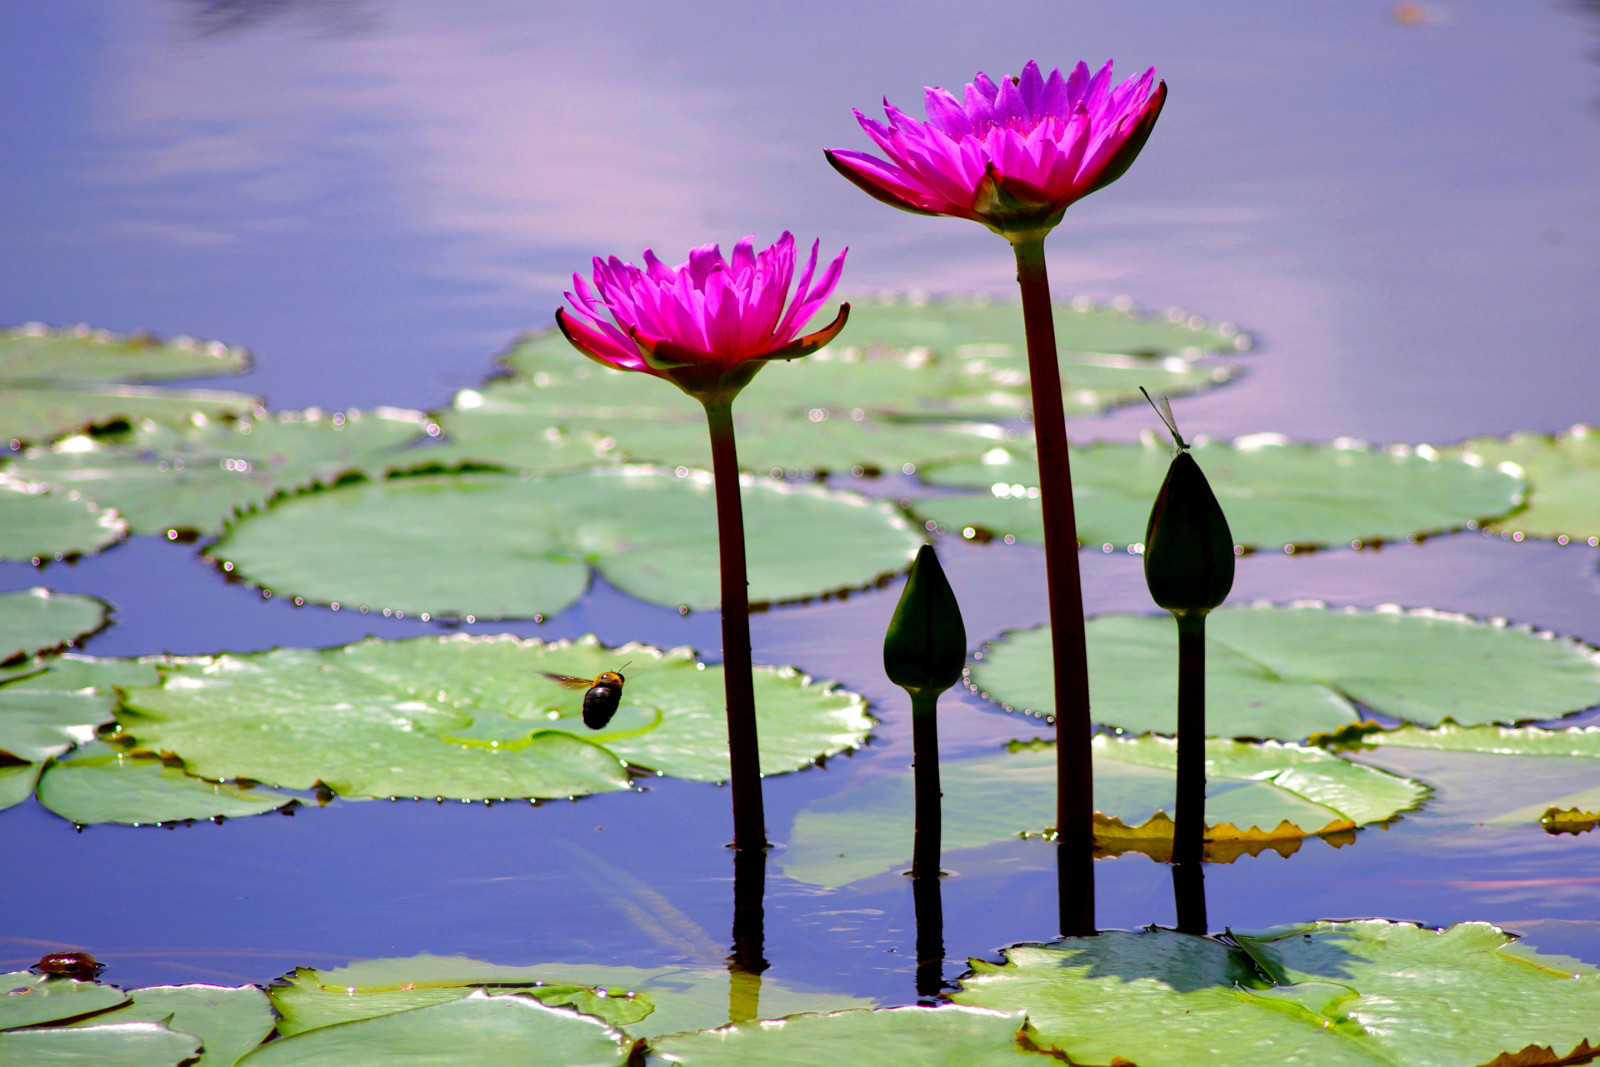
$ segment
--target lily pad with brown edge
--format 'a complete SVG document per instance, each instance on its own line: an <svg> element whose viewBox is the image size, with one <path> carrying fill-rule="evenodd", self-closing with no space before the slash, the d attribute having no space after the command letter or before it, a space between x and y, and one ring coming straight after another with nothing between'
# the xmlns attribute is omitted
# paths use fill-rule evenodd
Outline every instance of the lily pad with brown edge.
<svg viewBox="0 0 1600 1067"><path fill-rule="evenodd" d="M1332 610L1315 603L1255 604L1214 610L1207 619L1208 731L1212 736L1295 739L1336 730L1364 719L1362 708L1401 720L1431 726L1449 720L1473 724L1551 719L1600 704L1600 652L1580 642L1522 626L1423 609ZM1176 629L1170 616L1112 614L1091 617L1086 626L1095 721L1129 731L1175 732ZM1008 709L1052 717L1049 626L1010 632L979 650L967 672L970 686Z"/></svg>
<svg viewBox="0 0 1600 1067"><path fill-rule="evenodd" d="M1518 539L1525 537L1556 540L1563 544L1575 542L1600 545L1600 430L1580 424L1560 434L1515 433L1503 438L1473 438L1445 452L1480 459L1487 465L1511 463L1523 469L1530 484L1525 508L1485 524L1485 528Z"/></svg>
<svg viewBox="0 0 1600 1067"><path fill-rule="evenodd" d="M103 628L109 620L110 606L98 598L75 594L55 593L41 586L25 590L0 593L0 663L13 664L34 653L49 651L75 643Z"/></svg>
<svg viewBox="0 0 1600 1067"><path fill-rule="evenodd" d="M61 490L0 475L0 561L31 561L35 563L72 558L95 553L123 539L127 533L127 524L113 509L103 508L75 490Z"/></svg>
<svg viewBox="0 0 1600 1067"><path fill-rule="evenodd" d="M1291 1062L1342 1067L1391 1067L1395 1064L1547 1064L1584 1062L1600 1041L1600 971L1567 957L1539 955L1489 923L1460 923L1442 930L1377 920L1313 923L1251 934L1198 937L1154 928L1136 933L1105 931L1098 936L1011 947L1001 965L975 960L952 1000L1000 1011L1026 1011L1038 1034L1073 1062L1185 1067L1190 1064Z"/></svg>
<svg viewBox="0 0 1600 1067"><path fill-rule="evenodd" d="M686 1067L740 1067L751 1064L826 1064L870 1061L937 1067L1001 1067L1007 1065L1060 1063L1050 1049L1040 1050L1038 1035L1023 1012L1006 1013L953 1005L850 1010L737 1023L715 1029L666 1036L651 1042L649 1064L682 1064Z"/></svg>
<svg viewBox="0 0 1600 1067"><path fill-rule="evenodd" d="M728 1021L730 979L726 968L675 966L649 968L565 962L512 967L455 956L419 955L415 957L358 961L334 969L299 968L268 989L280 1017L279 1032L287 1036L358 1019L376 1017L467 996L477 989L530 996L553 1006L563 1005L598 1018L638 1039L716 1026ZM872 1001L850 995L796 990L769 976L761 982L760 1003L763 1014L782 1015L872 1006Z"/></svg>
<svg viewBox="0 0 1600 1067"><path fill-rule="evenodd" d="M218 533L226 520L262 504L278 493L333 484L345 478L375 476L416 464L418 454L408 448L438 431L420 412L381 408L367 414L357 411L329 414L318 411L275 413L219 421L197 416L175 425L145 419L122 433L69 436L48 447L31 448L12 460L8 470L12 476L78 493L118 512L136 535L192 536Z"/></svg>
<svg viewBox="0 0 1600 1067"><path fill-rule="evenodd" d="M1316 748L1270 742L1256 745L1213 739L1207 741L1207 861L1227 862L1268 849L1291 855L1307 837L1321 837L1336 845L1348 843L1359 826L1382 822L1417 806L1428 793L1422 784L1336 757ZM909 773L859 778L838 793L812 802L797 815L781 862L784 875L813 885L838 886L897 869L909 862L913 832L913 783ZM1055 755L1050 744L1013 744L1006 752L941 762L941 788L944 795L942 840L948 864L961 866L956 852L1019 837L1045 834L1055 819ZM1097 849L1106 856L1138 851L1162 861L1170 857L1175 742L1161 737L1118 737L1102 734L1094 738Z"/></svg>
<svg viewBox="0 0 1600 1067"><path fill-rule="evenodd" d="M1191 453L1206 473L1238 545L1271 551L1408 540L1461 529L1506 515L1522 503L1527 484L1518 467L1445 456L1428 446L1376 448L1348 440L1325 445L1295 443L1277 434L1256 434L1227 442L1197 441ZM1079 544L1141 550L1149 512L1171 462L1170 444L1146 433L1137 443L1101 442L1071 449ZM946 488L982 489L982 493L928 496L914 502L917 515L971 539L1003 535L1038 544L1043 540L1036 459L1031 450L1007 446L991 450L979 462L930 467L922 473L931 484Z"/></svg>
<svg viewBox="0 0 1600 1067"><path fill-rule="evenodd" d="M160 660L162 686L127 689L117 717L125 740L141 749L177 754L192 774L219 781L241 777L294 790L323 785L344 797L422 796L479 799L569 796L628 788L625 763L692 780L719 781L728 778L722 671L681 648L663 651L635 643L607 650L592 638L548 643L505 636L456 635L389 641L371 639L334 649L281 649L254 654ZM804 768L816 759L862 745L872 725L862 698L787 668L757 667L755 675L763 770L768 775ZM619 709L603 730L589 730L581 716L582 688L567 688L548 674L584 679L619 668L626 678Z"/></svg>
<svg viewBox="0 0 1600 1067"><path fill-rule="evenodd" d="M120 336L86 327L59 330L36 324L0 330L0 437L25 444L49 441L66 434L145 418L180 421L197 412L213 419L246 414L259 405L258 398L242 393L128 384L162 380L199 378L241 373L249 368L249 355L242 349L182 337L163 341L143 335Z"/></svg>
<svg viewBox="0 0 1600 1067"><path fill-rule="evenodd" d="M93 739L99 727L111 723L116 702L114 687L156 684L160 679L153 665L136 660L104 659L69 654L24 664L0 685L0 752L15 760L40 761Z"/></svg>
<svg viewBox="0 0 1600 1067"><path fill-rule="evenodd" d="M148 754L131 754L100 742L93 742L47 764L37 783L37 797L45 808L79 826L114 822L134 826L241 817L279 810L296 802L293 797L265 788L249 788L233 783L206 780L186 772L180 762Z"/></svg>
<svg viewBox="0 0 1600 1067"><path fill-rule="evenodd" d="M709 473L621 466L538 478L491 472L414 475L300 493L235 522L210 552L237 576L286 596L417 613L508 619L554 614L576 603L588 586L592 567L623 592L652 603L708 609L721 603L714 489ZM792 485L745 477L742 492L751 600L756 604L793 601L872 585L907 566L924 539L892 504L813 485Z"/></svg>

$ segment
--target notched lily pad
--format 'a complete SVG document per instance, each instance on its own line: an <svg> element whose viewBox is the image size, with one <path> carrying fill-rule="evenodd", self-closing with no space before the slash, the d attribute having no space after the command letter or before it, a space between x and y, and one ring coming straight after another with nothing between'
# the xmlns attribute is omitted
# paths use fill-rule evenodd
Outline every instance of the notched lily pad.
<svg viewBox="0 0 1600 1067"><path fill-rule="evenodd" d="M40 586L23 591L0 593L0 663L12 664L31 654L52 650L74 643L103 628L109 620L110 606L97 598L81 595L55 593Z"/></svg>
<svg viewBox="0 0 1600 1067"><path fill-rule="evenodd" d="M237 522L211 550L235 575L273 590L322 602L478 618L531 617L556 613L576 603L588 585L591 566L624 592L653 603L709 609L721 601L713 484L707 473L625 467L536 478L489 472L419 475L298 494ZM873 584L907 565L923 539L891 504L822 488L745 478L742 491L751 599L757 603L790 601Z"/></svg>
<svg viewBox="0 0 1600 1067"><path fill-rule="evenodd" d="M95 553L122 539L127 533L127 524L113 509L103 508L74 490L61 490L0 475L0 561L31 561L38 563Z"/></svg>
<svg viewBox="0 0 1600 1067"><path fill-rule="evenodd" d="M1407 540L1465 528L1510 512L1522 502L1526 484L1517 468L1440 455L1429 446L1372 448L1358 441L1337 441L1330 445L1299 444L1275 434L1257 434L1227 442L1198 442L1192 450L1223 507L1236 542L1243 547L1276 550ZM1171 455L1168 443L1146 433L1138 443L1101 442L1071 451L1079 541L1084 545L1141 546L1151 505L1166 474ZM940 487L984 489L982 494L930 496L916 502L917 514L969 537L999 535L1042 544L1036 457L1030 450L995 448L978 463L929 468L924 477Z"/></svg>
<svg viewBox="0 0 1600 1067"><path fill-rule="evenodd" d="M1139 933L1108 931L1094 937L1012 947L1001 966L976 960L955 1001L1002 1011L1026 1010L1042 1039L1059 1047L1072 1062L1188 1065L1217 1062L1219 1048L1235 1063L1295 1062L1375 1067L1404 1063L1488 1064L1577 1062L1600 1038L1600 972L1576 961L1539 955L1514 944L1512 937L1485 923L1461 923L1441 931L1372 919L1358 922L1320 922L1252 935L1236 934L1210 939L1153 929ZM1513 1058L1541 1047L1552 1049L1553 1058Z"/></svg>
<svg viewBox="0 0 1600 1067"><path fill-rule="evenodd" d="M153 666L133 660L100 659L69 654L26 665L0 686L0 752L17 760L40 761L93 739L98 727L112 722L116 686L153 684L159 680Z"/></svg>
<svg viewBox="0 0 1600 1067"><path fill-rule="evenodd" d="M1527 537L1556 540L1560 543L1584 542L1592 546L1600 544L1600 433L1595 428L1580 424L1559 435L1516 433L1504 438L1474 438L1449 451L1482 460L1486 464L1512 463L1523 470L1530 484L1525 508L1484 526L1518 540Z"/></svg>
<svg viewBox="0 0 1600 1067"><path fill-rule="evenodd" d="M1419 724L1512 722L1549 719L1600 704L1600 653L1583 643L1526 627L1421 609L1330 610L1312 602L1282 606L1260 603L1219 609L1207 617L1208 729L1216 736L1293 739L1340 729L1364 718L1360 708ZM1170 617L1106 614L1086 624L1095 721L1130 731L1175 732L1175 628ZM1053 716L1049 627L1011 632L980 651L968 671L969 685L1005 708Z"/></svg>
<svg viewBox="0 0 1600 1067"><path fill-rule="evenodd" d="M94 741L47 765L37 785L39 801L49 810L80 826L115 822L134 826L247 816L278 810L296 802L294 798L265 789L207 780L188 773L177 761L167 761L153 755L131 754Z"/></svg>

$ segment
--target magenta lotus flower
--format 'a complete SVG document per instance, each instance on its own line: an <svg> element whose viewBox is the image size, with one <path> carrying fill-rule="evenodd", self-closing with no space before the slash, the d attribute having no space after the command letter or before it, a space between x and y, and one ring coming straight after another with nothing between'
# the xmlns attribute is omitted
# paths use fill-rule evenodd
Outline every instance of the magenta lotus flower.
<svg viewBox="0 0 1600 1067"><path fill-rule="evenodd" d="M1151 93L1154 68L1113 88L1110 60L1093 77L1082 61L1065 78L1057 68L1045 79L1034 61L1029 61L1020 76L1002 78L998 85L980 71L960 102L944 88L926 89L927 122L915 121L884 100L888 126L854 112L861 126L889 159L858 151L830 150L826 157L839 172L873 197L911 212L972 218L1009 237L1038 237L1057 224L1068 205L1119 178L1139 154L1165 102L1167 85L1161 81Z"/></svg>
<svg viewBox="0 0 1600 1067"><path fill-rule="evenodd" d="M615 258L593 260L593 288L574 273L574 290L564 294L573 308L556 311L557 324L570 342L589 357L612 368L646 372L672 381L691 394L738 391L767 360L799 358L829 343L847 323L849 304L842 304L834 320L822 330L802 336L800 331L831 294L838 281L848 248L840 252L814 286L812 282L818 260L819 241L815 243L790 300L795 264L795 242L786 231L774 245L756 254L751 235L738 242L728 262L714 243L694 249L685 263L671 269L646 249L643 269Z"/></svg>

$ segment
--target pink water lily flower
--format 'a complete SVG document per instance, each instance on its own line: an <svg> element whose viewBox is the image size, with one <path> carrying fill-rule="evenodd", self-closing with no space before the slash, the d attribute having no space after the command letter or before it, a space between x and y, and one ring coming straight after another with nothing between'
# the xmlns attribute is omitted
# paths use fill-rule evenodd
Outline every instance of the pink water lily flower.
<svg viewBox="0 0 1600 1067"><path fill-rule="evenodd" d="M839 172L873 197L910 212L971 218L1008 237L1037 238L1058 223L1069 204L1121 177L1141 150L1164 104L1167 86L1162 81L1152 90L1154 68L1113 88L1110 60L1093 76L1081 61L1066 78L1055 68L1046 79L1030 60L1020 76L1002 78L998 85L981 72L966 87L963 101L941 88L926 88L926 122L918 122L884 101L888 126L855 112L858 122L888 158L847 150L829 150L826 157Z"/></svg>
<svg viewBox="0 0 1600 1067"><path fill-rule="evenodd" d="M801 331L837 285L848 248L840 252L813 286L820 242L815 242L790 300L795 264L795 241L786 231L774 245L758 253L753 250L753 235L740 240L726 261L715 243L694 249L685 263L669 268L647 248L642 269L613 257L593 260L593 288L575 273L573 290L564 294L572 307L556 311L557 324L570 342L590 358L617 369L646 372L670 380L696 396L712 391L738 391L766 360L800 358L830 342L846 324L850 305L842 304L834 320L821 330L801 336Z"/></svg>

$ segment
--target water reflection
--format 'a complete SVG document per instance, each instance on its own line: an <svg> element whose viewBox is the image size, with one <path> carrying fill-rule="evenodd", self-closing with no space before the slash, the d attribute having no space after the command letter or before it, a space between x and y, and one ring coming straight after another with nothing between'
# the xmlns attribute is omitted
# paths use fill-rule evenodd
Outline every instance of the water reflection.
<svg viewBox="0 0 1600 1067"><path fill-rule="evenodd" d="M763 848L734 849L734 907L732 933L732 951L727 960L730 977L729 1022L745 1022L759 1017L760 975L770 967L765 957L764 902L767 849Z"/></svg>
<svg viewBox="0 0 1600 1067"><path fill-rule="evenodd" d="M248 30L259 25L289 16L306 15L321 32L331 35L344 35L367 32L376 24L377 12L370 0L179 0L187 11L188 22L198 38L220 37Z"/></svg>

